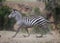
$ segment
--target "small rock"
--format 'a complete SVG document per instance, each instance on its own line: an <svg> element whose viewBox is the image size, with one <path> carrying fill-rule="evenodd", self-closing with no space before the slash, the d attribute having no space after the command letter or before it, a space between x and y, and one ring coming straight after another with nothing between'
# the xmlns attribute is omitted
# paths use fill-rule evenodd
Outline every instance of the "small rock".
<svg viewBox="0 0 60 43"><path fill-rule="evenodd" d="M0 36L1 38L1 34Z"/></svg>

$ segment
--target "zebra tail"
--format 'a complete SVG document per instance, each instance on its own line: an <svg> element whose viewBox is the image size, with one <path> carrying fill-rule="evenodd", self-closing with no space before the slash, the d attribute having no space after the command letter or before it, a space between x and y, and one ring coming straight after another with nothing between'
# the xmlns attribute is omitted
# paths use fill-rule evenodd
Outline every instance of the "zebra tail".
<svg viewBox="0 0 60 43"><path fill-rule="evenodd" d="M47 21L47 23L55 24L54 23L56 22Z"/></svg>

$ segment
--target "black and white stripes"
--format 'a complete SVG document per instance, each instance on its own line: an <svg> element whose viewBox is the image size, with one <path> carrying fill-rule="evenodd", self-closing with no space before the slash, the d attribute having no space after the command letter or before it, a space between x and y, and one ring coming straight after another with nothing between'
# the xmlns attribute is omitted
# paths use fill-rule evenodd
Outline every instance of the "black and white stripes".
<svg viewBox="0 0 60 43"><path fill-rule="evenodd" d="M28 18L30 17L23 17L23 19L24 25L31 26L42 26L48 23L48 19L47 21L44 17L40 16L33 17L35 16Z"/></svg>

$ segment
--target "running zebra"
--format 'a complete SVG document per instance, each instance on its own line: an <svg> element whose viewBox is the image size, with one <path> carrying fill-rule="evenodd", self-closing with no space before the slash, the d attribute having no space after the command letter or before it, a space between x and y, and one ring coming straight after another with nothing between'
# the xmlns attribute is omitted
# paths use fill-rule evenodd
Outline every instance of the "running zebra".
<svg viewBox="0 0 60 43"><path fill-rule="evenodd" d="M19 11L15 10L13 10L8 17L11 18L15 18L17 26L18 24L19 26L19 27L16 33L13 37L15 37L21 28L24 27L26 30L28 34L29 37L30 35L30 34L28 30L28 28L35 27L33 26L38 26L45 30L48 30L49 32L48 25L46 24L51 23L43 17L41 16L33 16L29 17L25 16L23 17L21 13Z"/></svg>

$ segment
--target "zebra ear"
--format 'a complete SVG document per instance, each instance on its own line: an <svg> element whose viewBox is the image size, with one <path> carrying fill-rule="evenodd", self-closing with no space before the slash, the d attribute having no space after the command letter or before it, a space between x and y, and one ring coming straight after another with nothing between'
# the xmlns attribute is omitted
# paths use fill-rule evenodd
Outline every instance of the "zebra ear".
<svg viewBox="0 0 60 43"><path fill-rule="evenodd" d="M12 12L15 12L15 9L12 9Z"/></svg>
<svg viewBox="0 0 60 43"><path fill-rule="evenodd" d="M13 11L17 11L17 9L13 9Z"/></svg>

